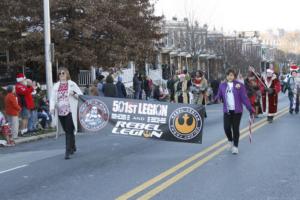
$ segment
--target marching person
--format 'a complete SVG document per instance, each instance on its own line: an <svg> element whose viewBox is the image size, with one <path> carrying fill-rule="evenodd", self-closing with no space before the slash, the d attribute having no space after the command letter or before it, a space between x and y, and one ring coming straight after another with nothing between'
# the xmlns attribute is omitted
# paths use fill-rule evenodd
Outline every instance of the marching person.
<svg viewBox="0 0 300 200"><path fill-rule="evenodd" d="M241 83L236 80L237 74L233 69L229 69L226 73L226 81L219 85L218 93L216 97L216 101L218 99L223 101L224 121L224 130L228 140L229 145L231 148L232 154L238 154L238 148L240 132L239 128L243 110L243 104L244 104L252 116L253 112L252 107L250 103L246 93L245 86Z"/></svg>
<svg viewBox="0 0 300 200"><path fill-rule="evenodd" d="M188 80L186 79L185 74L180 74L179 77L179 81L178 81L174 84L175 92L175 102L178 103L183 103L188 104L189 102L188 84Z"/></svg>
<svg viewBox="0 0 300 200"><path fill-rule="evenodd" d="M62 128L65 133L66 139L66 146L65 159L70 159L70 155L77 151L76 150L75 139L75 135L77 132L77 113L78 97L83 94L80 89L75 82L71 81L71 77L67 68L60 68L58 71L59 81L54 84L51 94L50 105L50 110L53 115L54 112L57 120L57 128L58 134Z"/></svg>
<svg viewBox="0 0 300 200"><path fill-rule="evenodd" d="M300 92L298 86L299 88L300 84L297 77L299 68L298 66L291 66L290 69L291 75L287 80L287 81L284 86L283 92L286 93L287 89L288 91L288 95L290 103L289 111L292 115L295 110L296 115L297 114L299 113L299 94Z"/></svg>
<svg viewBox="0 0 300 200"><path fill-rule="evenodd" d="M173 75L172 78L167 81L167 86L170 96L170 102L175 102L175 87L174 87L178 77L176 76L178 75Z"/></svg>
<svg viewBox="0 0 300 200"><path fill-rule="evenodd" d="M255 117L258 117L259 114L262 114L262 110L260 101L261 97L260 84L261 86L260 80L255 76L254 72L249 69L248 75L244 82L245 84L246 89L247 93L249 99L253 109L255 112Z"/></svg>
<svg viewBox="0 0 300 200"><path fill-rule="evenodd" d="M276 114L277 113L278 101L278 94L281 90L281 88L280 81L278 80L276 75L272 69L267 69L266 73L263 77L263 81L264 85L261 85L262 96L263 108L263 112L267 113L267 118L269 123L271 123L273 122L273 118Z"/></svg>

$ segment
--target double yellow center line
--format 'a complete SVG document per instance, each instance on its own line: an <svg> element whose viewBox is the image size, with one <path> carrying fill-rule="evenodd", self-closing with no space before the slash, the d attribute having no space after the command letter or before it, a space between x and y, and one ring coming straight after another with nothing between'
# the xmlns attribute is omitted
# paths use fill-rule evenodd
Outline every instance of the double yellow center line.
<svg viewBox="0 0 300 200"><path fill-rule="evenodd" d="M198 160L198 161L172 177L171 177L145 194L137 198L142 200L146 199L150 199L167 188L181 179L213 158L218 155L225 150L228 146L223 144L227 143L227 139L225 138L200 152L183 161L175 166L167 170L155 177L147 181L133 189L120 196L115 199L118 200L124 200L129 199L133 197L139 193L147 189L151 186L157 183L195 161ZM252 125L254 126L253 131L254 131L262 127L267 123L266 118ZM279 118L288 113L288 107L279 112L275 119ZM248 128L244 128L241 132L240 140L248 136ZM200 158L205 155L206 155L203 159L197 160Z"/></svg>

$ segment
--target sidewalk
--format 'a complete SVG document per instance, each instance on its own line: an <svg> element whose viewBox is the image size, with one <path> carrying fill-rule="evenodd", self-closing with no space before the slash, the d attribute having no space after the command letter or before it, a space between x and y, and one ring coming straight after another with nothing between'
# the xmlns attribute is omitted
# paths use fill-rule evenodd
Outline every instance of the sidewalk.
<svg viewBox="0 0 300 200"><path fill-rule="evenodd" d="M46 138L51 138L56 137L56 131L53 131L53 132L42 134L32 136L24 137L18 137L16 140L15 138L15 143L18 144L31 142Z"/></svg>

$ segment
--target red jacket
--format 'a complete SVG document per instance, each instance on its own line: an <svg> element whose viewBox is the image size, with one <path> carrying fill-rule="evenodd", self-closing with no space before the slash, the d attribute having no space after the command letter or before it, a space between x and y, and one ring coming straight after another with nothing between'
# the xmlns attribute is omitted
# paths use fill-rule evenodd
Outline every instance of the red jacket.
<svg viewBox="0 0 300 200"><path fill-rule="evenodd" d="M12 93L8 93L5 98L5 112L7 115L14 116L18 116L20 111L21 111L21 108L18 103L17 97Z"/></svg>
<svg viewBox="0 0 300 200"><path fill-rule="evenodd" d="M20 83L17 83L15 87L16 87L16 93L18 97L18 102L21 107L25 107L30 110L34 109L35 105L34 106L34 101L32 96L32 92L34 91L33 87L29 86L26 86Z"/></svg>

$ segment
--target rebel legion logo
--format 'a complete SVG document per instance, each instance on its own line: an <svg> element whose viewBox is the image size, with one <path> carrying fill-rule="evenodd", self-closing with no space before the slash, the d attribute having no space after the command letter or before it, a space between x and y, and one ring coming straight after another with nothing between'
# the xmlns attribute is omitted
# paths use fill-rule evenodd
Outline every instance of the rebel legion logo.
<svg viewBox="0 0 300 200"><path fill-rule="evenodd" d="M169 121L169 128L171 132L177 139L184 140L190 140L194 138L199 134L200 134L202 127L202 122L200 114L194 109L193 108L185 107L184 107L176 109L170 116Z"/></svg>
<svg viewBox="0 0 300 200"><path fill-rule="evenodd" d="M79 119L80 123L84 129L95 132L100 130L106 126L109 120L109 111L105 103L97 99L89 99L82 104L79 109Z"/></svg>

